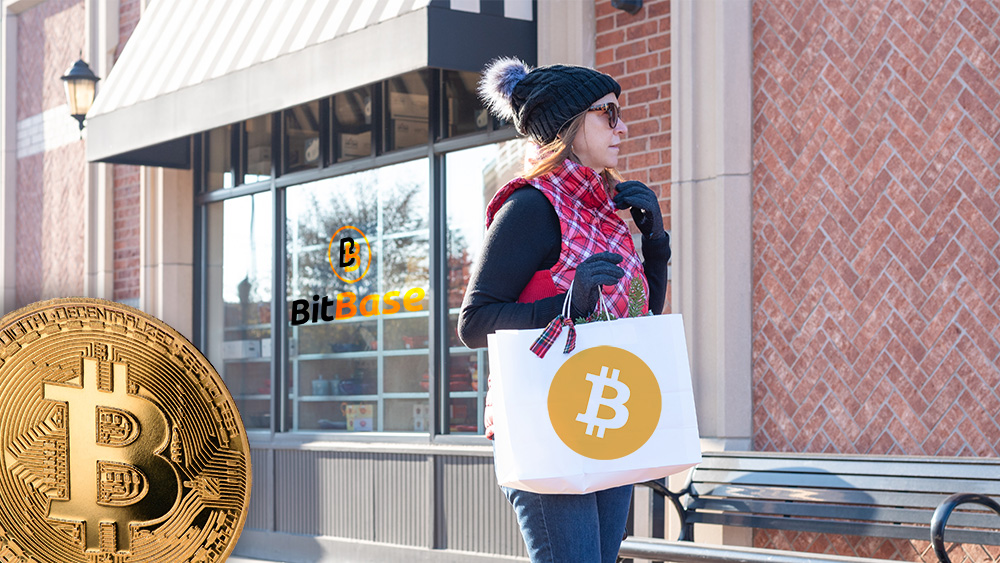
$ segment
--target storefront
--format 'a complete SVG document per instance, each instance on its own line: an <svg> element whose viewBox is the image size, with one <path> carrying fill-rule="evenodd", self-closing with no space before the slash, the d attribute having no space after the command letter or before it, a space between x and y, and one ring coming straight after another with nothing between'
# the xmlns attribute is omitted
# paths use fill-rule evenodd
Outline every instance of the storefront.
<svg viewBox="0 0 1000 563"><path fill-rule="evenodd" d="M368 560L490 560L524 553L517 527L493 479L490 443L482 437L486 371L485 350L469 350L457 338L456 321L469 271L482 237L485 202L519 168L524 150L511 128L491 118L476 98L477 73L493 56L514 55L536 64L536 14L533 2L350 2L299 4L220 2L179 8L152 2L107 80L88 119L88 160L182 169L158 188L173 205L188 201L190 233L162 223L161 244L189 240L193 291L188 302L178 299L172 307L192 305L192 339L220 371L239 407L253 446L254 488L246 529L235 554L306 561L349 554ZM363 268L348 275L341 266L341 241L350 233ZM149 68L168 69L151 77Z"/></svg>

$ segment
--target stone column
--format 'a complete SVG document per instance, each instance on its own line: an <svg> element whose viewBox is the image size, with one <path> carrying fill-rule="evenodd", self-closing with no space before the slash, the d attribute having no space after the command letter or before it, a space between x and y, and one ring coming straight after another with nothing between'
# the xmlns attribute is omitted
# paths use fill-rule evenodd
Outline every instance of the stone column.
<svg viewBox="0 0 1000 563"><path fill-rule="evenodd" d="M684 315L703 450L748 450L751 445L752 415L752 296L751 227L752 211L751 182L752 33L751 0L671 0L672 176L673 310ZM727 530L722 534L700 535L700 539L730 543L746 543L750 534Z"/></svg>
<svg viewBox="0 0 1000 563"><path fill-rule="evenodd" d="M91 162L87 169L87 214L85 236L84 270L86 278L84 283L86 296L112 300L114 287L114 222L112 165ZM102 79L106 79L114 63L114 57L119 38L119 0L87 0L88 25L88 58L93 72ZM101 83L97 87L99 93Z"/></svg>
<svg viewBox="0 0 1000 563"><path fill-rule="evenodd" d="M591 1L570 0L557 2L543 1L537 3L538 65L557 64L573 64L593 67L595 63L596 43L595 3Z"/></svg>
<svg viewBox="0 0 1000 563"><path fill-rule="evenodd" d="M749 449L751 429L751 272L751 69L752 59L751 8L749 0L674 0L672 4L672 144L673 308L684 315L702 437L718 449Z"/></svg>
<svg viewBox="0 0 1000 563"><path fill-rule="evenodd" d="M143 167L141 174L141 218L140 293L140 305L143 310L161 319L191 340L193 332L193 239L194 231L193 172L189 170Z"/></svg>

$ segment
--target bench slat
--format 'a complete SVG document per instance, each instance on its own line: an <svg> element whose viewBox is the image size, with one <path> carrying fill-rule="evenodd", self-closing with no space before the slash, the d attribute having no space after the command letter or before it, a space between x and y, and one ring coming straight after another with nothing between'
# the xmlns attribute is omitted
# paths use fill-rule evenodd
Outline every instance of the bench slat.
<svg viewBox="0 0 1000 563"><path fill-rule="evenodd" d="M703 460L699 467L709 469L724 469L753 471L757 470L772 471L778 468L787 468L790 472L882 475L890 477L909 474L950 479L964 479L1000 481L1000 459L989 458L873 456L853 457L834 454L795 454L752 452L732 454L721 451L703 454Z"/></svg>
<svg viewBox="0 0 1000 563"><path fill-rule="evenodd" d="M799 473L786 471L752 472L705 469L697 468L693 480L697 483L725 483L750 485L787 486L808 488L853 489L868 491L889 491L935 493L964 492L973 492L991 496L1000 494L1000 482L987 482L980 480L954 480L929 477L897 476L878 476L824 473Z"/></svg>
<svg viewBox="0 0 1000 563"><path fill-rule="evenodd" d="M740 485L727 485L711 483L699 483L692 486L697 496L730 497L748 499L764 499L780 501L812 501L851 504L876 504L912 508L934 509L951 493L903 493L888 491L861 491L849 489L826 489Z"/></svg>
<svg viewBox="0 0 1000 563"><path fill-rule="evenodd" d="M817 520L778 518L728 513L724 514L705 512L692 514L690 521L694 523L713 524L781 530L860 536L872 536L911 540L915 539L930 540L927 529L913 526L896 526L881 524L849 525L842 522Z"/></svg>
<svg viewBox="0 0 1000 563"><path fill-rule="evenodd" d="M930 541L930 534L926 527L903 525L874 524L860 525L832 521L781 518L773 518L761 516L748 516L737 514L722 514L705 512L692 514L691 522L698 523L719 524L761 528L861 536ZM1000 544L1000 533L993 531L969 530L949 530L945 534L945 541L975 544L994 545Z"/></svg>
<svg viewBox="0 0 1000 563"><path fill-rule="evenodd" d="M698 510L710 510L758 515L801 517L835 520L868 521L917 525L929 529L933 509L911 509L877 505L873 506L849 505L830 503L788 502L737 499L731 498L716 499L700 497L691 501L688 507ZM1000 517L992 512L959 510L953 513L948 521L949 529L968 528L1000 528Z"/></svg>

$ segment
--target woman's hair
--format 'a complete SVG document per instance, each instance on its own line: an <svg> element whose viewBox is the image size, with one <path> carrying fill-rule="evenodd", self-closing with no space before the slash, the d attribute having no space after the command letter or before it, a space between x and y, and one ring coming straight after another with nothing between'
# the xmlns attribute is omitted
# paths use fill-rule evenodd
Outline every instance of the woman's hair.
<svg viewBox="0 0 1000 563"><path fill-rule="evenodd" d="M532 180L549 172L561 165L567 158L580 165L578 157L572 151L572 145L583 124L588 112L584 111L565 124L552 142L539 146L537 156L533 161L531 167L526 170L523 177L528 180ZM608 168L598 172L607 187L610 188L623 180L622 176L615 168Z"/></svg>

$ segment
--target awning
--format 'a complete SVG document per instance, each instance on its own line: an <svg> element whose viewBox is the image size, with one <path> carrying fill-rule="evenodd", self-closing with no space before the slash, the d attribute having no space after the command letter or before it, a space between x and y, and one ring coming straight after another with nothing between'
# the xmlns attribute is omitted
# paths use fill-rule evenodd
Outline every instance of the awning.
<svg viewBox="0 0 1000 563"><path fill-rule="evenodd" d="M533 0L176 0L152 2L107 78L100 83L98 95L87 119L87 159L93 161L189 167L189 135L321 98L410 71L428 67L477 71L497 55L517 55L531 64L536 60L536 31Z"/></svg>

